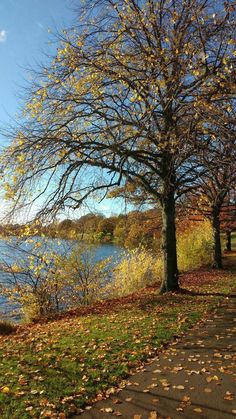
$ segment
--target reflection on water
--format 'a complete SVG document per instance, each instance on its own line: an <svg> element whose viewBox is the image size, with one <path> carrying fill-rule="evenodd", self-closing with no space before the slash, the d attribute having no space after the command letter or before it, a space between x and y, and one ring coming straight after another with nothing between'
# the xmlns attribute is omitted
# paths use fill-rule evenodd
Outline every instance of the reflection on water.
<svg viewBox="0 0 236 419"><path fill-rule="evenodd" d="M6 271L6 267L15 264L19 264L22 259L28 256L36 242L42 242L42 238L34 237L32 243L25 242L21 242L19 246L15 246L17 239L15 238L11 239L11 241L0 239L0 287L6 287L10 278L12 279L12 275ZM92 250L94 255L94 260L99 261L111 257L113 262L116 263L120 258L123 251L121 247L111 244L97 244L92 246ZM3 296L0 289L0 319L11 320L18 323L21 319L20 306L14 303L10 302L7 298ZM45 251L52 250L60 254L64 254L70 251L72 245L76 245L75 241L52 239L46 239L43 244Z"/></svg>

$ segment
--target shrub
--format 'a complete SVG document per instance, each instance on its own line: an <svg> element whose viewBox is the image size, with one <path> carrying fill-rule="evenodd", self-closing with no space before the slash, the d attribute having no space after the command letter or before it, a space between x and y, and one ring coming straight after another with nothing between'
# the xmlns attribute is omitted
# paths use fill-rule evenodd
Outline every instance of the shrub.
<svg viewBox="0 0 236 419"><path fill-rule="evenodd" d="M179 233L177 237L178 266L181 271L198 268L202 266L207 265L211 263L212 247L212 231L210 223L207 219L206 221L196 223L192 223L187 230L183 233Z"/></svg>
<svg viewBox="0 0 236 419"><path fill-rule="evenodd" d="M143 248L136 248L136 249L126 252L122 260L114 269L114 281L113 288L118 295L125 295L137 291L137 290L161 281L162 277L162 270L163 266L161 257L154 254ZM207 220L200 223L192 223L187 230L178 234L177 240L178 262L179 270L184 271L200 267L211 263L212 245L212 232L210 224Z"/></svg>
<svg viewBox="0 0 236 419"><path fill-rule="evenodd" d="M16 265L16 263L10 266L8 264L8 275L5 281L5 288L2 288L2 293L15 304L20 307L25 319L28 320L35 320L41 317L50 315L52 312L59 311L61 306L62 294L64 284L59 279L56 273L57 268L54 263L56 255L53 253L38 253L40 255L28 254L20 259Z"/></svg>
<svg viewBox="0 0 236 419"><path fill-rule="evenodd" d="M7 265L5 269L8 273L7 283L2 291L13 303L20 304L25 319L31 321L44 317L48 317L56 312L73 307L79 304L81 305L89 304L95 300L104 296L106 292L106 286L110 273L110 260L95 261L93 247L85 244L75 245L70 246L67 242L65 247L60 247L56 251L49 248L37 246L37 254L32 250L22 254L20 259L17 264Z"/></svg>
<svg viewBox="0 0 236 419"><path fill-rule="evenodd" d="M162 264L161 259L143 248L136 248L136 249L129 251L125 253L123 258L119 264L115 267L114 272L114 279L113 288L118 295L123 295L131 293L137 291L137 290L153 284L160 280L162 275Z"/></svg>
<svg viewBox="0 0 236 419"><path fill-rule="evenodd" d="M62 282L65 284L64 291L64 300L69 302L73 305L87 305L100 298L104 298L107 292L107 284L110 277L111 259L107 258L103 260L95 261L94 247L84 243L82 244L77 244L73 249L69 256L59 256L57 259L56 264L58 268L57 273L61 278Z"/></svg>

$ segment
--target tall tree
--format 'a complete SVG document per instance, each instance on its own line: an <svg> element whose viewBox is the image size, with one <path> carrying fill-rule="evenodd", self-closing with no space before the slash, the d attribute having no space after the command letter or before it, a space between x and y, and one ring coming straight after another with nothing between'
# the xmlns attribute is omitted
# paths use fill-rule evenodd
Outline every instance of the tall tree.
<svg viewBox="0 0 236 419"><path fill-rule="evenodd" d="M38 74L30 90L23 126L13 130L14 142L6 153L5 164L9 179L6 185L8 196L13 197L15 208L25 204L26 195L31 190L30 202L46 197L39 215L54 214L66 205L76 209L87 198L100 193L102 198L107 191L128 181L139 186L162 206L164 278L161 291L177 290L179 286L176 249L175 208L175 198L192 186L199 173L194 155L197 147L197 133L202 127L202 117L198 106L212 107L220 92L229 93L233 74L235 14L234 7L221 0L214 6L210 0L94 0L82 2L86 5L80 22L73 28L62 35L60 45L52 63ZM31 186L44 177L39 192Z"/></svg>
<svg viewBox="0 0 236 419"><path fill-rule="evenodd" d="M227 252L231 252L232 250L232 240L231 233L235 231L236 231L236 204L232 202L227 202L228 201L227 199L226 205L222 208L220 220L221 224L221 232L222 230L225 234L226 238L226 243L225 243Z"/></svg>
<svg viewBox="0 0 236 419"><path fill-rule="evenodd" d="M204 147L203 151L198 153L199 165L203 172L198 182L197 187L194 193L190 195L190 207L194 208L196 213L200 213L209 219L212 225L213 241L213 267L218 268L222 268L221 229L221 223L227 217L229 222L230 208L228 199L233 190L235 190L236 178L236 118L234 102L227 102L221 101L219 105L214 107L213 111L208 112L207 125L206 130L208 141L208 147ZM224 212L227 209L229 213Z"/></svg>

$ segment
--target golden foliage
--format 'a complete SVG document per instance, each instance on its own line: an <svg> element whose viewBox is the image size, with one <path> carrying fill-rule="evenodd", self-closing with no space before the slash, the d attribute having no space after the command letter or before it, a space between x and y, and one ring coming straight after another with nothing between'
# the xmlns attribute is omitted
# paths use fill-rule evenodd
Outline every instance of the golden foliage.
<svg viewBox="0 0 236 419"><path fill-rule="evenodd" d="M114 270L114 283L113 288L118 295L123 295L131 293L137 290L153 284L160 281L162 276L162 263L160 257L155 256L151 252L144 249L140 247L126 252L124 257Z"/></svg>
<svg viewBox="0 0 236 419"><path fill-rule="evenodd" d="M210 264L211 260L212 248L212 231L210 222L207 220L200 222L196 223L192 223L187 231L178 235L177 242L178 264L180 271L185 271L191 269L197 268L202 266Z"/></svg>

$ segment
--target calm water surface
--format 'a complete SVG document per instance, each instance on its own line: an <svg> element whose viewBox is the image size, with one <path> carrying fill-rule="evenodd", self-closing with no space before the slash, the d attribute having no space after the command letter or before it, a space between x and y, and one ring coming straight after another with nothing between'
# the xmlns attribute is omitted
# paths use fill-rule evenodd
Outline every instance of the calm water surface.
<svg viewBox="0 0 236 419"><path fill-rule="evenodd" d="M14 244L15 238L12 243L10 243L4 239L0 239L0 286L2 287L6 286L9 279L12 275L4 271L2 267L8 265L17 264L28 254L25 252L30 252L32 248L32 244L28 243L21 243L20 246L21 250L16 248ZM97 261L102 260L107 258L111 258L113 264L115 264L119 261L124 250L120 247L112 244L96 244L91 247L94 259ZM12 304L7 298L3 296L0 289L0 319L11 320L15 322L19 322L21 318L20 311L20 307ZM47 240L47 244L45 244L45 248L55 250L60 254L65 254L75 242L71 241L54 239ZM42 238L37 238L37 237L32 240L42 242ZM81 243L82 247L83 243Z"/></svg>

